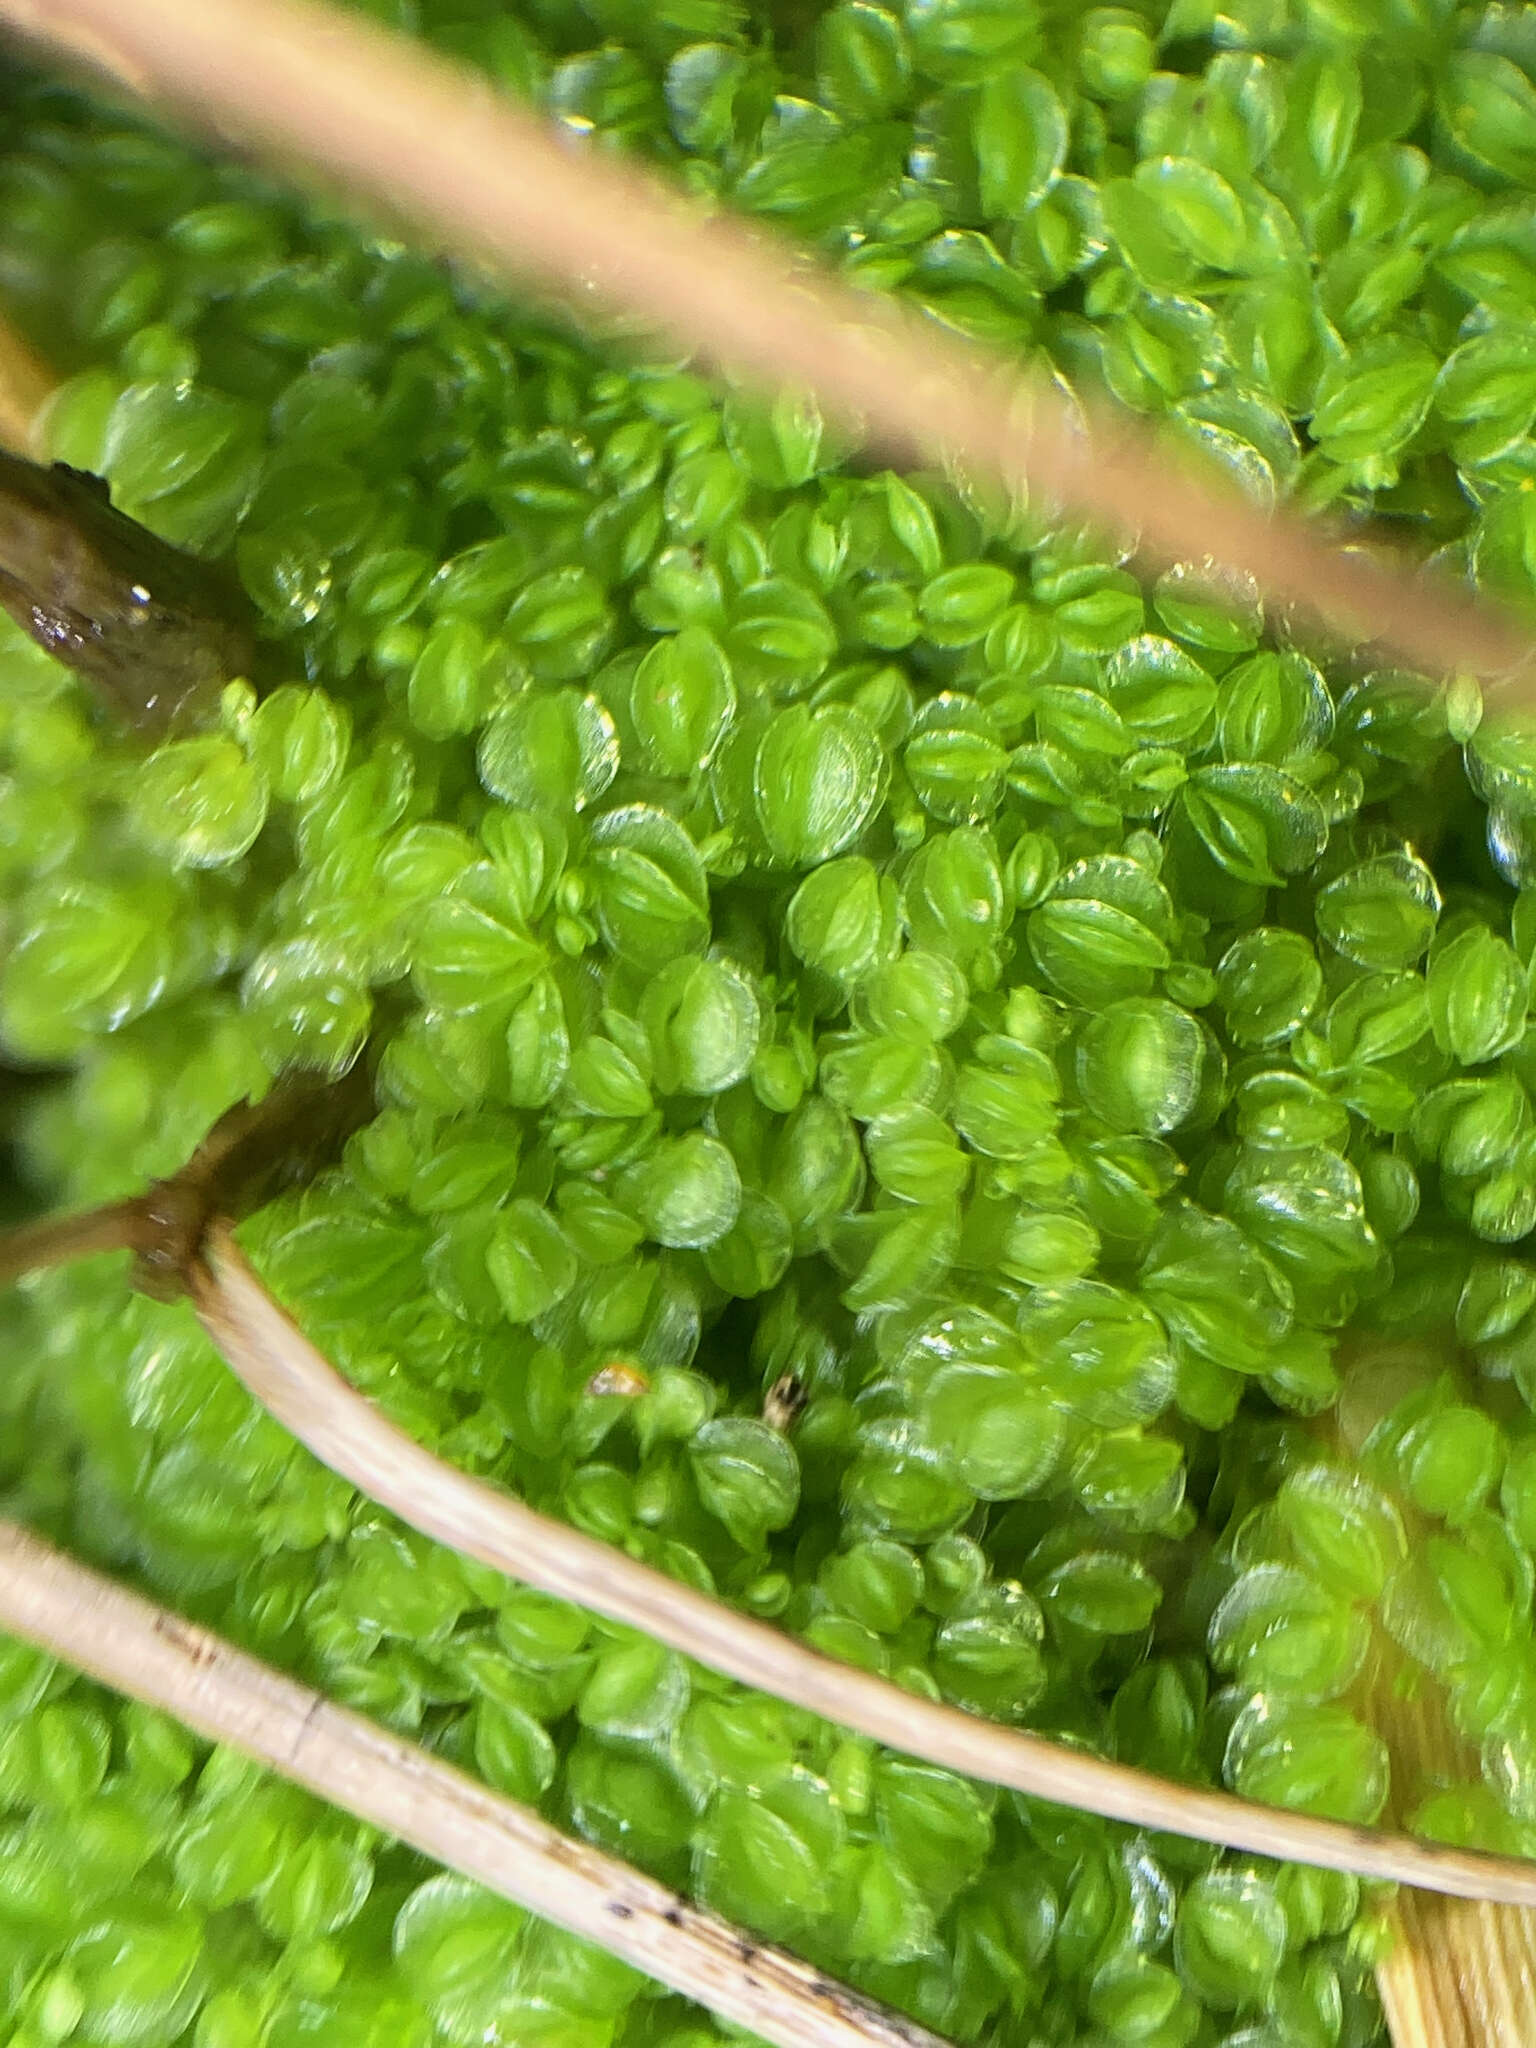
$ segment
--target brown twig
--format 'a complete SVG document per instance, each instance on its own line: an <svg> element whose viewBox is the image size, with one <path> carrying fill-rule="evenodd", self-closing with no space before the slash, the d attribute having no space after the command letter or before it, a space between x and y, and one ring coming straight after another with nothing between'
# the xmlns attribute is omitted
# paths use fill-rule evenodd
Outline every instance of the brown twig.
<svg viewBox="0 0 1536 2048"><path fill-rule="evenodd" d="M238 1103L219 1116L180 1171L152 1183L143 1195L0 1232L0 1287L23 1275L94 1254L131 1250L136 1256L134 1283L158 1299L177 1299L186 1291L186 1275L214 1215L243 1217L336 1159L349 1135L373 1114L375 1097L367 1052L339 1079L299 1068L283 1072L259 1101Z"/></svg>
<svg viewBox="0 0 1536 2048"><path fill-rule="evenodd" d="M580 1840L562 1835L531 1809L492 1793L469 1777L165 1610L80 1566L13 1522L0 1520L0 1627L45 1649L120 1692L163 1710L206 1738L230 1744L304 1788L539 1915L604 1947L649 1976L784 2048L944 2048L927 2030L845 1988L784 1950L764 1944Z"/></svg>
<svg viewBox="0 0 1536 2048"><path fill-rule="evenodd" d="M25 1274L71 1262L81 1257L139 1248L145 1199L141 1197L108 1204L86 1211L49 1218L0 1233L0 1287Z"/></svg>
<svg viewBox="0 0 1536 2048"><path fill-rule="evenodd" d="M536 116L495 95L482 79L349 16L299 0L0 0L0 16L244 146L311 165L391 208L450 250L558 288L579 307L636 318L723 369L761 383L800 385L898 461L942 460L1042 495L1135 540L1146 560L1217 565L1253 576L1267 593L1430 672L1468 671L1496 680L1531 671L1529 634L1464 594L1334 547L1299 518L1269 515L1211 471L1184 471L1131 420L1095 403L1083 417L1041 374L1021 375L990 354L945 337L893 302L848 289L771 242L723 219L704 220L640 172L559 141Z"/></svg>
<svg viewBox="0 0 1536 2048"><path fill-rule="evenodd" d="M1180 1785L918 1697L878 1677L834 1661L436 1459L350 1388L268 1292L243 1257L228 1226L215 1221L188 1279L194 1308L209 1334L252 1395L321 1461L417 1530L524 1583L635 1628L720 1673L802 1707L891 1747L972 1777L1134 1825L1460 1896L1536 1906L1536 1863L1425 1844L1405 1836L1271 1809L1226 1794Z"/></svg>
<svg viewBox="0 0 1536 2048"><path fill-rule="evenodd" d="M55 378L7 322L0 321L0 445L22 454L29 452L38 415L55 387Z"/></svg>

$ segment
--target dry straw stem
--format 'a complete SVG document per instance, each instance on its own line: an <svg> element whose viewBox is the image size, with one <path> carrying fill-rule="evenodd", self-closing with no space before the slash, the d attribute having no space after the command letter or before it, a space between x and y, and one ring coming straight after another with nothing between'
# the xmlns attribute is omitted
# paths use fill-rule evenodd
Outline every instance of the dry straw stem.
<svg viewBox="0 0 1536 2048"><path fill-rule="evenodd" d="M1503 1905L1432 1897L1403 1890L1391 1905L1394 1947L1377 1969L1377 1984L1394 2048L1531 2048L1536 2041L1536 1914ZM1390 1747L1394 1787L1404 1788L1399 1796L1415 1799L1438 1783L1476 1783L1480 1771L1477 1753L1451 1726L1439 1688L1421 1680L1411 1696L1392 1684L1390 1667L1375 1688L1375 1717Z"/></svg>
<svg viewBox="0 0 1536 2048"><path fill-rule="evenodd" d="M419 1531L524 1583L635 1628L706 1666L889 1746L974 1778L1146 1828L1464 1897L1536 1906L1536 1863L1427 1845L1404 1836L1267 1808L1226 1794L1182 1786L916 1696L868 1673L846 1667L441 1462L385 1418L347 1384L268 1292L244 1258L227 1224L215 1222L188 1279L193 1306L216 1345L254 1397L325 1464Z"/></svg>
<svg viewBox="0 0 1536 2048"><path fill-rule="evenodd" d="M843 1987L791 1954L756 1940L642 1874L549 1826L531 1809L493 1794L465 1775L167 1611L82 1567L13 1522L0 1520L0 1628L46 1650L128 1696L165 1711L203 1736L235 1747L306 1789L539 1915L599 1944L651 1977L783 2048L944 2048L934 2034Z"/></svg>
<svg viewBox="0 0 1536 2048"><path fill-rule="evenodd" d="M1486 1902L1434 1898L1405 1890L1392 1908L1396 1945L1377 1971L1377 1986L1394 2048L1529 2048L1536 2039L1536 1914Z"/></svg>
<svg viewBox="0 0 1536 2048"><path fill-rule="evenodd" d="M395 36L301 0L0 0L0 18L91 63L237 145L312 166L419 227L435 245L560 291L577 311L636 320L723 370L761 384L803 387L897 462L946 462L1056 503L1136 541L1148 560L1218 566L1252 576L1266 593L1432 673L1467 671L1495 680L1536 676L1536 657L1527 635L1486 607L1352 550L1338 550L1296 518L1270 516L1207 468L1198 477L1122 415L1100 407L1085 417L1050 380L945 336L891 300L850 290L773 241L722 218L704 219L650 178L556 137L537 116L497 96L484 81Z"/></svg>

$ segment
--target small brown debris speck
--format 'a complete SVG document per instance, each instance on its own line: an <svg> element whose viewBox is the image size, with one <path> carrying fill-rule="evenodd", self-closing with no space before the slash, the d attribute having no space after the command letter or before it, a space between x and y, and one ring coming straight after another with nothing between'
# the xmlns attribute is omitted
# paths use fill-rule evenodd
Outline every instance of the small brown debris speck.
<svg viewBox="0 0 1536 2048"><path fill-rule="evenodd" d="M762 1418L769 1426L782 1434L788 1434L805 1405L808 1397L803 1384L794 1373L785 1373L778 1378L769 1389L764 1399Z"/></svg>

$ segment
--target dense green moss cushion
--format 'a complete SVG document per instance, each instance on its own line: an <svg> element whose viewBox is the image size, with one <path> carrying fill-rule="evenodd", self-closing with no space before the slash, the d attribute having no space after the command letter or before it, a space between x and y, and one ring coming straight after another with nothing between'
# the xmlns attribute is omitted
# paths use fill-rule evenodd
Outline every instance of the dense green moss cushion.
<svg viewBox="0 0 1536 2048"><path fill-rule="evenodd" d="M1478 698L1294 636L1254 589L1188 564L1144 584L1102 537L948 477L879 473L797 397L764 403L632 350L593 345L430 260L45 80L9 79L0 165L0 288L69 376L47 422L52 453L108 476L121 507L175 543L230 560L268 628L274 674L149 755L16 629L0 634L0 1040L9 1061L67 1068L20 1133L37 1207L110 1197L178 1165L216 1115L290 1061L340 1067L377 1034L384 1107L333 1174L250 1224L252 1253L354 1382L440 1455L850 1661L951 1701L1258 1797L1364 1821L1395 1802L1450 1838L1536 1849L1536 1424L1536 1039L1536 735ZM979 0L832 7L405 0L371 9L543 100L575 146L642 150L695 193L776 222L857 280L1163 420L1264 500L1333 509L1482 584L1529 597L1536 572L1536 10L1388 0L1091 9ZM183 1311L136 1299L101 1261L8 1300L0 1469L15 1508L63 1541L963 2043L1362 2048L1379 2030L1356 1883L1107 1828L887 1754L422 1543L318 1468L245 1400ZM528 2048L702 2048L708 2023L620 1967L15 1649L0 1654L0 1999L24 2043L241 2048L501 2041ZM1383 1652L1432 1685L1487 1764L1479 1785L1394 1787L1364 1686ZM763 1391L793 1373L808 1401L788 1436L762 1418Z"/></svg>

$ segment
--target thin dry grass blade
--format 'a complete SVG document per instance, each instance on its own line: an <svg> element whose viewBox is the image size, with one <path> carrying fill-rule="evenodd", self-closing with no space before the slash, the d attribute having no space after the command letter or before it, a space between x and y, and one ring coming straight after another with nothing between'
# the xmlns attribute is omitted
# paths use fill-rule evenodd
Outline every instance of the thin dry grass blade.
<svg viewBox="0 0 1536 2048"><path fill-rule="evenodd" d="M162 1709L205 1737L237 1747L295 1783L560 1926L592 1940L668 1986L784 2048L944 2048L928 2031L847 1989L783 1950L761 1943L625 1865L550 1827L533 1810L498 1796L432 1756L249 1657L233 1646L77 1564L14 1523L0 1520L0 1629L28 1640L130 1697Z"/></svg>
<svg viewBox="0 0 1536 2048"><path fill-rule="evenodd" d="M891 301L850 290L772 242L724 219L706 220L641 173L561 141L536 116L495 95L484 80L343 13L292 0L0 0L0 17L244 146L308 164L392 209L444 248L557 288L580 309L624 315L752 381L801 386L898 461L937 460L1038 493L1135 539L1148 560L1220 565L1253 576L1262 590L1428 671L1506 678L1534 662L1529 633L1461 594L1330 544L1299 519L1270 516L1210 470L1186 471L1128 417L1101 406L1083 420L1054 384L949 338Z"/></svg>
<svg viewBox="0 0 1536 2048"><path fill-rule="evenodd" d="M1186 1787L927 1701L873 1675L847 1667L446 1465L418 1445L350 1387L270 1295L242 1255L227 1226L215 1223L189 1280L193 1306L221 1352L255 1398L320 1460L417 1530L520 1581L629 1625L737 1681L805 1707L881 1743L972 1777L1125 1822L1254 1852L1407 1883L1455 1895L1536 1905L1536 1863L1436 1847L1407 1837L1270 1809L1228 1795Z"/></svg>

